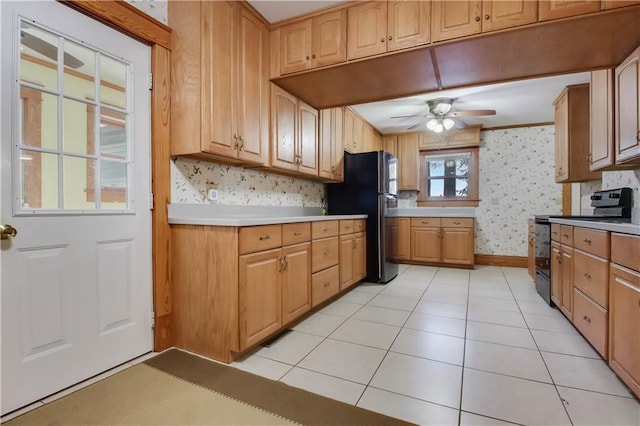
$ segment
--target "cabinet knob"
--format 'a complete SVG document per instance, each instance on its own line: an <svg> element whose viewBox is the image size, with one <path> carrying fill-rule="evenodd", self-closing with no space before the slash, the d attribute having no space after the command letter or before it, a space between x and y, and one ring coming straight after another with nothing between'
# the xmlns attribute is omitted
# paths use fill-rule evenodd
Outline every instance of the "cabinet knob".
<svg viewBox="0 0 640 426"><path fill-rule="evenodd" d="M385 40L385 39L383 36L380 40L383 44Z"/></svg>
<svg viewBox="0 0 640 426"><path fill-rule="evenodd" d="M476 16L475 19L476 22L479 22L481 18L478 16Z"/></svg>
<svg viewBox="0 0 640 426"><path fill-rule="evenodd" d="M325 250L323 254L325 257L329 255L331 253L327 250L326 251Z"/></svg>
<svg viewBox="0 0 640 426"><path fill-rule="evenodd" d="M489 20L490 19L490 15L487 14L484 16L485 20Z"/></svg>
<svg viewBox="0 0 640 426"><path fill-rule="evenodd" d="M394 38L390 35L388 37L389 42L390 41Z"/></svg>
<svg viewBox="0 0 640 426"><path fill-rule="evenodd" d="M306 60L309 60L310 58L310 56L308 55L306 55Z"/></svg>
<svg viewBox="0 0 640 426"><path fill-rule="evenodd" d="M583 316L583 320L584 320L589 323L591 322L591 320L588 316L584 315L586 316Z"/></svg>
<svg viewBox="0 0 640 426"><path fill-rule="evenodd" d="M314 54L312 54L312 58L315 59L316 57L316 55Z"/></svg>
<svg viewBox="0 0 640 426"><path fill-rule="evenodd" d="M330 286L330 282L325 282L323 286L325 288L329 287Z"/></svg>

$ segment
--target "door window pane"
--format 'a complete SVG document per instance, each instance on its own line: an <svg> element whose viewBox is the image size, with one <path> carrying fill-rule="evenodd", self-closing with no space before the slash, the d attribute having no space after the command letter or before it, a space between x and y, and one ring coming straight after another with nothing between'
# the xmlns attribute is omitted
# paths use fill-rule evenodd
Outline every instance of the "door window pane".
<svg viewBox="0 0 640 426"><path fill-rule="evenodd" d="M64 47L65 54L64 73L64 80L63 84L64 90L64 94L81 99L94 99L96 95L95 78L95 51L78 44L65 40Z"/></svg>
<svg viewBox="0 0 640 426"><path fill-rule="evenodd" d="M90 182L94 180L92 173L95 169L95 160L80 157L64 156L63 164L64 176L64 195L63 208L68 209L73 209L92 210L96 208L95 197L88 197L87 194L90 190Z"/></svg>
<svg viewBox="0 0 640 426"><path fill-rule="evenodd" d="M127 158L126 123L126 115L119 112L103 109L100 122L100 147L101 155L107 157L125 160Z"/></svg>
<svg viewBox="0 0 640 426"><path fill-rule="evenodd" d="M23 21L20 26L20 81L31 83L48 89L57 90L58 86L58 66L57 62L58 48L58 37L48 32L42 30Z"/></svg>
<svg viewBox="0 0 640 426"><path fill-rule="evenodd" d="M123 63L101 54L100 59L100 73L101 77L100 92L100 102L122 109L126 109L126 74L127 66Z"/></svg>
<svg viewBox="0 0 640 426"><path fill-rule="evenodd" d="M126 163L103 160L101 163L101 197L102 203L101 207L104 209L123 209L127 207L127 167Z"/></svg>
<svg viewBox="0 0 640 426"><path fill-rule="evenodd" d="M88 149L89 139L93 140L92 132L94 126L92 122L92 118L88 117L88 104L70 99L65 98L63 102L63 148L66 153L87 154L94 151Z"/></svg>
<svg viewBox="0 0 640 426"><path fill-rule="evenodd" d="M58 155L38 152L39 151L20 150L19 161L20 159L21 185L20 204L23 209L58 209Z"/></svg>

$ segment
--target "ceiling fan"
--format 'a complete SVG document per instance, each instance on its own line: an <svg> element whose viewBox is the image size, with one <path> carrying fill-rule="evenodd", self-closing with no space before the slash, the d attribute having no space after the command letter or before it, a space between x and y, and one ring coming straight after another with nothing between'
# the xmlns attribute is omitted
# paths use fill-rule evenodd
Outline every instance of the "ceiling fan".
<svg viewBox="0 0 640 426"><path fill-rule="evenodd" d="M21 31L21 44L46 57L55 61L57 60L58 48L48 42L25 31ZM72 55L64 51L64 65L74 69L81 67L84 63Z"/></svg>
<svg viewBox="0 0 640 426"><path fill-rule="evenodd" d="M485 116L497 114L495 110L467 110L453 111L453 105L456 99L452 98L441 97L435 99L427 100L426 103L428 107L428 113L423 115L419 114L418 115L400 116L391 117L392 119L416 117L430 118L426 123L426 128L436 133L440 133L451 128L455 125L459 128L464 128L467 124L458 119L461 117ZM420 122L406 129L411 130L423 124L425 120L421 120Z"/></svg>

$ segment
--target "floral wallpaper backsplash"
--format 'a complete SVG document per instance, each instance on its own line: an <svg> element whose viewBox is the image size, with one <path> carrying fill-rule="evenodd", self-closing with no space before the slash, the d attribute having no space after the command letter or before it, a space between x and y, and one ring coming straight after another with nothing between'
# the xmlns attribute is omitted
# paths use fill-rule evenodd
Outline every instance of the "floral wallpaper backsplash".
<svg viewBox="0 0 640 426"><path fill-rule="evenodd" d="M480 203L476 209L475 250L477 254L516 256L527 256L528 236L527 220L536 214L561 214L562 186L555 183L554 146L554 125L498 130L481 131L479 191Z"/></svg>
<svg viewBox="0 0 640 426"><path fill-rule="evenodd" d="M177 158L171 162L172 186L172 203L208 203L206 191L208 185L215 185L218 191L219 197L214 203L221 205L292 206L315 207L320 207L324 196L324 184L307 180L277 175L254 170L203 161L181 158Z"/></svg>

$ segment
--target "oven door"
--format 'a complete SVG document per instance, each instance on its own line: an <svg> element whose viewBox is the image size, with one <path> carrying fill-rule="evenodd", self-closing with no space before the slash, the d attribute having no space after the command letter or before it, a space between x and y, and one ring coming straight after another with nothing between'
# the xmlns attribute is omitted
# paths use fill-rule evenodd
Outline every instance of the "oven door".
<svg viewBox="0 0 640 426"><path fill-rule="evenodd" d="M550 240L551 242L550 231L551 226L549 222L536 222L535 225L536 232L535 239L535 257L536 271L538 271L547 277L550 277Z"/></svg>

